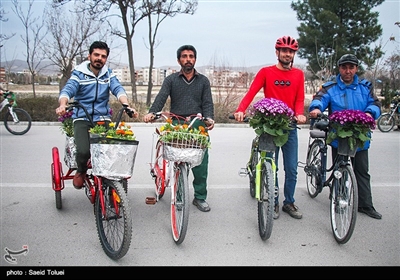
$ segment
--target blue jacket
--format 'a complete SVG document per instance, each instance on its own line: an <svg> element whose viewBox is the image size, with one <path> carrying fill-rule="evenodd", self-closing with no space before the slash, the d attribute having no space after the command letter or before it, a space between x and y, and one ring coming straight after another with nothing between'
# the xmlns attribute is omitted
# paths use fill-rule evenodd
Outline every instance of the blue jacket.
<svg viewBox="0 0 400 280"><path fill-rule="evenodd" d="M79 101L87 110L94 121L105 120L110 120L111 118L109 104L110 91L118 100L120 96L127 95L124 89L117 78L110 69L106 66L102 68L97 78L89 68L89 61L85 61L76 67L72 73L71 77L61 91L58 99L65 97L69 99L74 98L74 101ZM74 119L87 119L83 110L79 108L75 108L72 118Z"/></svg>
<svg viewBox="0 0 400 280"><path fill-rule="evenodd" d="M366 80L359 81L358 75L354 76L353 84L347 85L340 79L340 74L336 76L336 81L330 81L324 84L322 87L314 97L309 107L309 112L315 109L319 109L322 113L327 109L330 114L336 111L339 111L347 109L358 110L362 111L366 113L370 113L375 120L378 119L381 113L381 103L371 89L371 83ZM370 141L366 141L363 150L370 148ZM337 139L330 144L337 149Z"/></svg>

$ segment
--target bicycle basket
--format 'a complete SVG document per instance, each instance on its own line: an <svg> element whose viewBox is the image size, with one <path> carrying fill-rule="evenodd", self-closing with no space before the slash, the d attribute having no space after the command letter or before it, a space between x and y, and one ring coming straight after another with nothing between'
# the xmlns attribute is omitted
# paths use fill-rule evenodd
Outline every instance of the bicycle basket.
<svg viewBox="0 0 400 280"><path fill-rule="evenodd" d="M133 173L133 169L139 141L133 140L126 140L100 137L90 139L90 146L92 170L94 175L104 177L111 180L117 180L130 178Z"/></svg>
<svg viewBox="0 0 400 280"><path fill-rule="evenodd" d="M354 157L356 153L357 149L357 147L354 147L354 149L350 149L350 146L348 142L348 138L340 138L339 136L338 141L338 154L347 156Z"/></svg>
<svg viewBox="0 0 400 280"><path fill-rule="evenodd" d="M66 136L65 146L64 161L67 167L70 168L77 168L76 157L76 148L75 141L74 137L72 137Z"/></svg>
<svg viewBox="0 0 400 280"><path fill-rule="evenodd" d="M266 133L262 133L259 137L259 150L266 151L275 151L276 147L276 146L273 140L274 140L274 136L271 135Z"/></svg>
<svg viewBox="0 0 400 280"><path fill-rule="evenodd" d="M160 141L164 144L163 155L164 159L171 161L180 162L185 162L190 163L193 167L201 164L204 156L205 149L207 148L208 138L207 136L199 134L194 134L182 132L168 131L161 135Z"/></svg>

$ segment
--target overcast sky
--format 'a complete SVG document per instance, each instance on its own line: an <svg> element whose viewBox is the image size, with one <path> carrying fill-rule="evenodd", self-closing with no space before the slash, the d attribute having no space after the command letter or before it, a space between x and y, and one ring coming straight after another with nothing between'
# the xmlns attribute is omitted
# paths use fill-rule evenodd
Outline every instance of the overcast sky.
<svg viewBox="0 0 400 280"><path fill-rule="evenodd" d="M185 15L181 14L167 19L161 24L157 37L160 42L155 51L155 67L178 65L176 59L176 49L183 44L193 44L198 51L197 66L209 65L246 67L273 64L276 60L274 49L274 45L277 38L286 34L298 38L297 28L298 24L295 11L290 8L291 1L283 0L279 1L265 0L254 1L250 0L199 0L198 8L194 15ZM392 54L400 45L400 28L394 23L400 21L400 0L387 0L375 10L380 11L379 22L384 30L382 38L386 55ZM25 31L20 19L11 11L11 0L0 0L2 6L7 13L8 22L1 23L1 34L17 33L13 38L3 43L1 59L12 59L15 49L19 59L25 59L24 48L20 35ZM143 21L138 25L133 42L135 55L135 66L140 67L148 66L149 62L148 50L143 43L143 38L147 38L147 22ZM109 42L111 49L111 59L128 63L123 41ZM41 15L45 1L36 0L34 4L36 15ZM306 62L295 56L295 64ZM388 41L391 36L395 37L396 41ZM20 3L28 2L20 0Z"/></svg>

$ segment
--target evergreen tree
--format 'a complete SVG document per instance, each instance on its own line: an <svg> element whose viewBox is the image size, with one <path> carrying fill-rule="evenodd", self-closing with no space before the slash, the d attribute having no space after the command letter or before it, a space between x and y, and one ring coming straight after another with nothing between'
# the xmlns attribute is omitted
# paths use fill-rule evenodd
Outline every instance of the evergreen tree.
<svg viewBox="0 0 400 280"><path fill-rule="evenodd" d="M319 73L320 78L328 78L333 74L336 67L336 62L343 54L348 53L354 54L364 63L369 67L373 65L383 54L381 46L371 47L371 43L375 42L382 34L382 28L378 21L379 12L372 12L371 10L385 1L383 0L338 0L334 1L328 0L301 0L291 2L291 8L296 11L298 20L301 22L297 29L300 35L298 40L300 48L298 52L299 57L308 60L309 66L309 70L315 74Z"/></svg>

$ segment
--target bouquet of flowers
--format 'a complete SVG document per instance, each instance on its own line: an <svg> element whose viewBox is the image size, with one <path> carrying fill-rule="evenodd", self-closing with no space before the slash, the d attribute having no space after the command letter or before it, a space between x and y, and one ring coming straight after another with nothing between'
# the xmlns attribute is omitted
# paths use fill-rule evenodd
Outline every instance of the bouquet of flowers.
<svg viewBox="0 0 400 280"><path fill-rule="evenodd" d="M123 140L128 140L132 141L136 140L136 138L132 129L131 126L122 121L123 122L120 122L117 128L115 127L116 123L113 122L109 123L109 128L107 129L105 125L105 122L99 121L98 121L96 125L88 131L93 135L94 135L107 138Z"/></svg>
<svg viewBox="0 0 400 280"><path fill-rule="evenodd" d="M327 143L329 144L337 138L348 138L348 143L351 150L355 149L357 147L363 148L365 142L371 139L370 134L371 130L375 129L376 125L375 120L371 117L363 112L359 110L349 110L336 111L332 113L329 117L331 130L329 131L327 139Z"/></svg>
<svg viewBox="0 0 400 280"><path fill-rule="evenodd" d="M294 118L294 113L292 109L288 107L285 103L279 100L272 98L263 98L255 103L249 110L250 118L249 124L255 131L258 136L264 133L271 135L276 146L280 147L286 143L288 139L288 132L294 128L290 126L291 123Z"/></svg>
<svg viewBox="0 0 400 280"><path fill-rule="evenodd" d="M63 115L58 117L58 121L62 122L61 123L61 125L60 130L68 137L72 137L74 136L73 123L72 116L73 112L72 111L68 111Z"/></svg>
<svg viewBox="0 0 400 280"><path fill-rule="evenodd" d="M165 143L176 143L185 144L189 147L193 147L210 148L210 143L208 140L208 133L203 125L198 127L199 128L188 127L188 124L180 124L172 125L172 119L167 119L165 124L158 129L158 133L160 134L160 140Z"/></svg>

